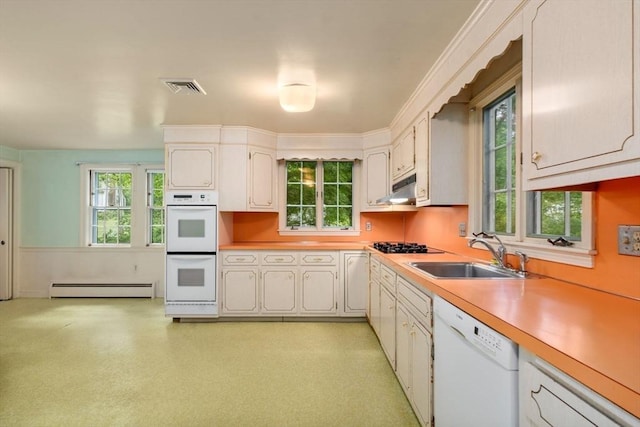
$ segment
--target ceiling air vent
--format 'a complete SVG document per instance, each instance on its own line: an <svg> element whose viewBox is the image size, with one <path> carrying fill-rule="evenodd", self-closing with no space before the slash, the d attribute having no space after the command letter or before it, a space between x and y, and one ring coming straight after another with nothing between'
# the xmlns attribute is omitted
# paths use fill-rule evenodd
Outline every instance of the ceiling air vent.
<svg viewBox="0 0 640 427"><path fill-rule="evenodd" d="M195 94L206 95L205 91L198 83L195 79L161 79L170 90L175 94Z"/></svg>

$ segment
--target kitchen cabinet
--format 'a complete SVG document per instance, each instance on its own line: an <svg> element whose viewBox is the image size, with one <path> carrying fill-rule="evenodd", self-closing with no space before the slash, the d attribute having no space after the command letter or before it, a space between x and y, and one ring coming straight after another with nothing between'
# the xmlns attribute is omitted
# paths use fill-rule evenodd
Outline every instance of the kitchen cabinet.
<svg viewBox="0 0 640 427"><path fill-rule="evenodd" d="M618 426L637 426L640 420L622 409L548 363L525 349L521 348L519 358L519 425L529 427L540 427L552 425L613 427Z"/></svg>
<svg viewBox="0 0 640 427"><path fill-rule="evenodd" d="M377 205L376 201L381 198L389 194L390 190L389 161L390 154L388 147L377 148L364 151L363 160L363 190L362 211L379 211L388 210L389 206Z"/></svg>
<svg viewBox="0 0 640 427"><path fill-rule="evenodd" d="M369 269L368 254L364 251L355 251L351 252L341 252L340 264L341 272L340 291L342 295L343 305L341 315L346 316L362 316L366 314L367 306L367 293Z"/></svg>
<svg viewBox="0 0 640 427"><path fill-rule="evenodd" d="M306 252L301 254L300 259L300 273L301 277L300 290L300 315L335 315L337 311L338 256L338 252L328 251L321 252Z"/></svg>
<svg viewBox="0 0 640 427"><path fill-rule="evenodd" d="M392 179L394 183L408 176L415 169L415 128L412 126L393 144L391 157L392 165Z"/></svg>
<svg viewBox="0 0 640 427"><path fill-rule="evenodd" d="M468 192L467 137L468 117L467 106L463 103L449 103L431 118L428 111L419 117L415 124L416 144L416 206L461 205L468 203Z"/></svg>
<svg viewBox="0 0 640 427"><path fill-rule="evenodd" d="M383 285L380 290L380 326L379 337L382 348L386 355L389 362L395 371L395 361L396 351L395 344L395 313L396 299L394 295Z"/></svg>
<svg viewBox="0 0 640 427"><path fill-rule="evenodd" d="M380 280L380 261L372 255L370 255L369 264L369 284L368 307L368 313L367 315L370 325L378 337L380 334L380 293L381 289Z"/></svg>
<svg viewBox="0 0 640 427"><path fill-rule="evenodd" d="M278 207L277 200L277 164L275 150L262 147L257 147L240 144L222 144L220 148L220 211L249 211L272 212L277 211Z"/></svg>
<svg viewBox="0 0 640 427"><path fill-rule="evenodd" d="M166 190L183 190L192 189L215 190L216 186L217 144L165 143L165 160Z"/></svg>
<svg viewBox="0 0 640 427"><path fill-rule="evenodd" d="M267 252L262 254L261 261L261 311L265 314L297 314L298 310L298 267L298 254L293 252Z"/></svg>
<svg viewBox="0 0 640 427"><path fill-rule="evenodd" d="M220 298L222 302L221 316L317 316L328 317L347 316L356 317L365 315L366 287L366 254L362 251L331 251L327 250L315 251L308 250L296 251L229 251L225 250L220 252L221 266ZM341 266L341 259L345 259L345 266ZM349 282L343 284L343 279ZM346 303L349 308L345 310Z"/></svg>
<svg viewBox="0 0 640 427"><path fill-rule="evenodd" d="M576 7L575 3L558 0L533 0L528 3L523 11L523 64L522 105L523 127L522 137L524 190L533 190L574 185L638 175L640 168L640 52L640 0L608 2L586 0Z"/></svg>
<svg viewBox="0 0 640 427"><path fill-rule="evenodd" d="M398 275L397 280L396 327L396 374L422 426L430 426L432 417L432 372L433 360L432 356L431 299L417 290L414 286Z"/></svg>
<svg viewBox="0 0 640 427"><path fill-rule="evenodd" d="M221 254L222 263L220 293L221 307L220 311L223 316L253 315L259 313L258 264L258 258L253 254L241 252L229 252Z"/></svg>

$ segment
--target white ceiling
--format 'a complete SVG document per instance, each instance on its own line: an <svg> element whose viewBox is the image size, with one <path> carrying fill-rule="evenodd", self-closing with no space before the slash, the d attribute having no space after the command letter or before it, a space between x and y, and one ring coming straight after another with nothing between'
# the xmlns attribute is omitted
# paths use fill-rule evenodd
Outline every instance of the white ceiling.
<svg viewBox="0 0 640 427"><path fill-rule="evenodd" d="M0 0L0 145L21 149L157 149L162 147L161 124L203 124L246 125L281 133L359 133L387 127L479 2L473 0ZM278 74L285 68L312 70L318 86L316 107L309 113L286 113L278 106L277 91ZM160 78L196 78L208 95L173 95Z"/></svg>

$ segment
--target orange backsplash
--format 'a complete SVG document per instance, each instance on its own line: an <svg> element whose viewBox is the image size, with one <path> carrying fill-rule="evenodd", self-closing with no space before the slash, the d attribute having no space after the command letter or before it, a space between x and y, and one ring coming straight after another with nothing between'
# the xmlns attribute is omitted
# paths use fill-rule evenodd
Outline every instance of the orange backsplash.
<svg viewBox="0 0 640 427"><path fill-rule="evenodd" d="M425 207L412 212L361 213L361 227L363 231L359 237L334 237L316 236L312 237L282 236L278 235L278 215L274 213L258 213L238 212L224 215L233 215L232 225L227 221L227 228L234 228L226 233L237 242L261 242L306 240L323 241L411 241L421 242L452 252L477 258L489 259L489 252L468 248L466 239L458 236L458 223L468 223L468 208L464 206L449 207ZM640 298L640 257L618 255L617 242L618 226L623 224L640 225L640 176L599 183L595 199L595 233L597 253L593 268L585 268L532 259L528 266L530 271L619 294ZM364 231L366 222L371 222L372 232Z"/></svg>

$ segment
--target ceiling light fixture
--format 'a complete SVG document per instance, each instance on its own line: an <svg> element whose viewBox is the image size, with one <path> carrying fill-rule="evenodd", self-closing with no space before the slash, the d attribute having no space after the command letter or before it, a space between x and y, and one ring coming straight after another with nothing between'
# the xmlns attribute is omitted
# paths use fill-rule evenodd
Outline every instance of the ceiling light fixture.
<svg viewBox="0 0 640 427"><path fill-rule="evenodd" d="M279 94L280 104L283 109L288 112L308 112L314 108L316 96L316 90L315 85L303 83L290 83L279 86Z"/></svg>

